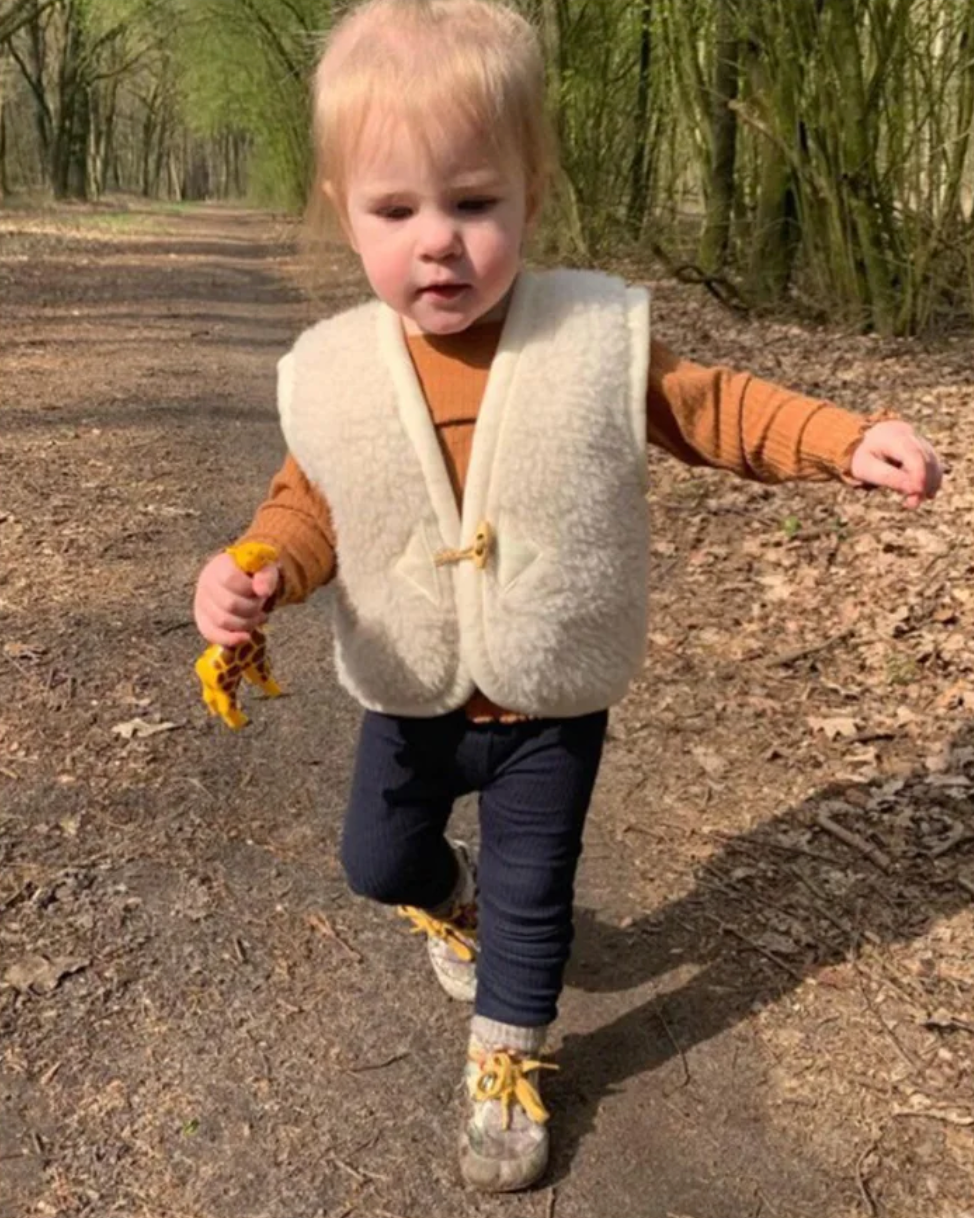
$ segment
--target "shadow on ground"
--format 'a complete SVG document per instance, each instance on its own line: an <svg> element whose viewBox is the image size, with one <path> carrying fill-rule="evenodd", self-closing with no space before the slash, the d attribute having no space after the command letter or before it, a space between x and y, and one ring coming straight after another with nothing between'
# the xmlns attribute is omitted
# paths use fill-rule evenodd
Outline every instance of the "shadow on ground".
<svg viewBox="0 0 974 1218"><path fill-rule="evenodd" d="M934 786L927 768L899 781L879 780L856 787L836 782L748 834L731 838L701 869L690 894L622 927L601 922L591 909L577 910L575 948L568 982L587 992L618 993L663 980L676 966L696 968L692 980L652 998L590 1034L567 1034L557 1058L563 1070L550 1084L558 1127L556 1177L564 1178L581 1140L592 1130L600 1103L633 1077L654 1070L778 1001L829 966L855 960L862 944L887 945L915 940L971 903L972 885L963 865L974 859L974 807L950 785ZM974 774L974 729L967 727L955 737L950 752L970 774ZM862 847L851 847L821 828L819 815L855 834ZM912 810L908 819L896 812L905 806ZM897 838L895 853L887 844Z"/></svg>

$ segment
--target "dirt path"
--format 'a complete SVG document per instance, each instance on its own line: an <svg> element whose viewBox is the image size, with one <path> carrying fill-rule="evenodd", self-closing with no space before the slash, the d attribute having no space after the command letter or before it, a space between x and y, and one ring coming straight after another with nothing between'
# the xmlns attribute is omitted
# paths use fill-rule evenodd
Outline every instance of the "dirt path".
<svg viewBox="0 0 974 1218"><path fill-rule="evenodd" d="M654 615L647 677L616 713L580 876L578 944L555 1043L561 1070L550 1086L556 1154L546 1187L520 1198L477 1198L457 1186L453 1151L466 1017L440 994L394 918L347 895L335 851L357 713L331 679L324 615L313 605L279 617L272 652L289 698L252 706L253 726L236 736L204 717L189 668L199 646L187 610L198 562L244 524L281 454L273 402L275 359L316 312L298 294L288 229L258 213L200 210L0 214L0 1214L156 1218L446 1218L464 1215L671 1218L971 1218L974 1213L974 919L972 686L971 480L960 459L971 449L972 347L963 341L933 350L730 319L688 291L660 284L655 308L661 334L690 355L734 362L868 410L884 403L922 420L957 466L938 509L908 518L894 504L833 487L768 490L654 461ZM332 309L361 290L350 266L336 254ZM134 721L171 728L126 740Z"/></svg>

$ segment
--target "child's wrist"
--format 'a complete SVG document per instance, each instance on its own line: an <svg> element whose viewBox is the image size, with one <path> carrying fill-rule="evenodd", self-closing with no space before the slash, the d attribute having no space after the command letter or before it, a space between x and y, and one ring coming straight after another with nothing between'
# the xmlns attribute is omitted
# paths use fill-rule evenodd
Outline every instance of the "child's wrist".
<svg viewBox="0 0 974 1218"><path fill-rule="evenodd" d="M883 422L897 422L902 421L898 415L884 407L870 414L860 417L858 433L847 445L843 454L839 467L839 475L846 484L855 487L862 487L864 483L853 475L852 470L853 461L856 453L861 446L866 436L872 428Z"/></svg>

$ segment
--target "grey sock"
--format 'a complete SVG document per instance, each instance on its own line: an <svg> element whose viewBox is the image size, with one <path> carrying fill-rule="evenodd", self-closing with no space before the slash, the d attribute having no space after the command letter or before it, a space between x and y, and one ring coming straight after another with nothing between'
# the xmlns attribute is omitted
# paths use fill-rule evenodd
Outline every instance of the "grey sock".
<svg viewBox="0 0 974 1218"><path fill-rule="evenodd" d="M471 1023L471 1040L486 1049L505 1049L522 1054L538 1054L544 1045L548 1027L526 1027L508 1024L475 1014Z"/></svg>

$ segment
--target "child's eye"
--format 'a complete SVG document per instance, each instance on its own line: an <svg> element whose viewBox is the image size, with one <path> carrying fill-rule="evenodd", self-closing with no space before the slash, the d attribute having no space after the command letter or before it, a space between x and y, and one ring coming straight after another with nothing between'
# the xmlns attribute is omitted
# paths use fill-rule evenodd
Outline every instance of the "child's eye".
<svg viewBox="0 0 974 1218"><path fill-rule="evenodd" d="M412 214L412 209L403 205L397 205L379 208L376 214L382 218L393 221L403 220L409 218Z"/></svg>
<svg viewBox="0 0 974 1218"><path fill-rule="evenodd" d="M458 204L459 210L463 212L477 214L486 212L492 209L498 201L495 197L475 197L460 200Z"/></svg>

